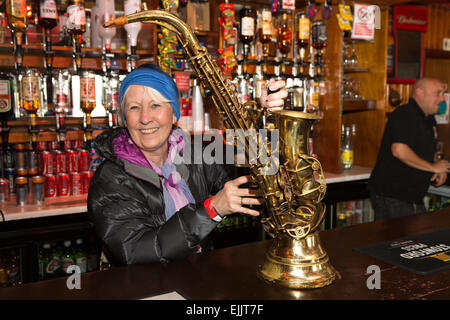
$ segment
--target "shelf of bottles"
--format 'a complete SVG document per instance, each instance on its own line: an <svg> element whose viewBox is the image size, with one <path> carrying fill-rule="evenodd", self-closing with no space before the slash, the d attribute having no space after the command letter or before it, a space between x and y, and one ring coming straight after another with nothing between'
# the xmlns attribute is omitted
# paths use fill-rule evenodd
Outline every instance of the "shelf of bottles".
<svg viewBox="0 0 450 320"><path fill-rule="evenodd" d="M45 239L34 241L30 244L7 247L0 248L0 288L15 287L33 281L49 280L60 277L67 277L67 270L72 266L78 267L80 273L90 272L99 270L99 250L94 238L90 235L80 234L81 235L70 237L67 235L62 238ZM37 261L32 261L32 259L37 259Z"/></svg>
<svg viewBox="0 0 450 320"><path fill-rule="evenodd" d="M102 22L115 19L115 0L98 0L90 10L85 8L84 0L69 0L63 8L53 0L39 0L31 2L24 0L6 0L6 14L0 16L3 28L0 50L1 69L0 76L1 165L0 202L6 203L15 202L19 205L43 203L44 199L58 197L82 197L88 191L83 185L83 178L89 180L101 160L93 145L94 136L107 128L117 126L118 98L119 83L126 73L134 69L139 58L154 58L152 53L137 51L137 38L142 26L141 22L124 27L127 35L127 50L112 49L112 43L116 33L116 28L103 28ZM121 15L141 10L141 0L127 0ZM95 40L100 48L91 48L89 43ZM12 48L15 54L11 56Z"/></svg>
<svg viewBox="0 0 450 320"><path fill-rule="evenodd" d="M250 100L260 101L261 94L270 78L286 81L286 88L289 93L284 109L307 112L320 112L319 104L320 84L325 75L323 65L322 52L327 43L326 21L322 19L313 19L305 12L295 10L295 5L290 1L278 1L278 6L264 7L258 9L248 6L237 7L229 3L220 9L222 18L220 48L222 55L219 59L222 69L236 87L240 101L244 103ZM230 27L230 16L234 19Z"/></svg>

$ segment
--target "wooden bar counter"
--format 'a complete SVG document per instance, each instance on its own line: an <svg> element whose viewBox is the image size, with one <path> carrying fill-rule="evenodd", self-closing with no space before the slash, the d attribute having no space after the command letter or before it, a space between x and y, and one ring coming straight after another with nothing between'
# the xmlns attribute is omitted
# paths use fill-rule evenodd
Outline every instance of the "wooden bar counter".
<svg viewBox="0 0 450 320"><path fill-rule="evenodd" d="M0 289L0 300L5 299L142 299L175 291L186 299L263 300L312 299L450 299L450 269L429 274L425 276L418 275L355 251L354 248L408 236L416 235L450 227L450 208L433 212L328 230L320 233L322 244L327 251L334 266L340 273L340 278L329 286L320 289L294 290L275 286L260 279L257 273L258 267L263 263L265 254L272 240L251 243L194 255L184 260L167 264L137 265L114 268L107 271L86 273L81 275L81 289L68 289L66 284L67 278L62 278L26 284L19 287ZM369 265L378 265L381 270L381 289L368 289L366 283L368 276L366 270Z"/></svg>

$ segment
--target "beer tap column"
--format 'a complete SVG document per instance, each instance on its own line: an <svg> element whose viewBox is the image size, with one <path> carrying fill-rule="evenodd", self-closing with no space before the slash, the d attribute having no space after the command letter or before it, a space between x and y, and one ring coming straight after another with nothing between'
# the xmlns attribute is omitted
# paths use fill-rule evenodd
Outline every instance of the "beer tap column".
<svg viewBox="0 0 450 320"><path fill-rule="evenodd" d="M137 44L137 38L140 31L142 27L142 22L136 22L130 23L125 25L124 27L127 33L127 69L129 73L136 68L136 63L139 57L136 52ZM141 11L141 0L124 0L124 14L127 15L140 11Z"/></svg>

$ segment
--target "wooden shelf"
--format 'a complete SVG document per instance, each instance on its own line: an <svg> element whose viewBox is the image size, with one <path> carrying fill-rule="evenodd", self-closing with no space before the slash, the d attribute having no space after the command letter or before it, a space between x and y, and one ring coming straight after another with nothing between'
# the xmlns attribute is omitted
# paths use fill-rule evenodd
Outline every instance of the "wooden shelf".
<svg viewBox="0 0 450 320"><path fill-rule="evenodd" d="M9 137L8 139L9 143L28 143L31 137L30 137L28 129L29 125L29 118L20 118L13 121L8 121L8 126L10 129ZM52 141L57 139L56 134L56 128L55 117L40 117L36 119L36 124L39 130L38 137L37 136L38 141ZM84 134L83 127L83 118L79 117L67 117L65 121L66 135L66 140L78 140L83 139ZM108 128L108 121L106 117L92 117L92 124L93 132L92 134L93 138Z"/></svg>
<svg viewBox="0 0 450 320"><path fill-rule="evenodd" d="M364 111L375 110L376 106L376 101L374 100L344 100L343 103L343 112L353 112Z"/></svg>
<svg viewBox="0 0 450 320"><path fill-rule="evenodd" d="M369 68L359 67L344 67L344 74L351 73L359 73L370 72L370 70Z"/></svg>

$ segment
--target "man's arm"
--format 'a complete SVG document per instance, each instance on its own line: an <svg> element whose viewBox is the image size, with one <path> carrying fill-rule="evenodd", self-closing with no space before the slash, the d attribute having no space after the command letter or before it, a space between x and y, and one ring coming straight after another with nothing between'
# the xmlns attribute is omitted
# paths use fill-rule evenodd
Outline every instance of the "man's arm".
<svg viewBox="0 0 450 320"><path fill-rule="evenodd" d="M391 145L391 151L393 156L397 158L404 163L409 166L417 169L434 173L441 173L450 172L450 163L446 160L440 160L434 163L429 162L421 158L406 144L397 142Z"/></svg>

